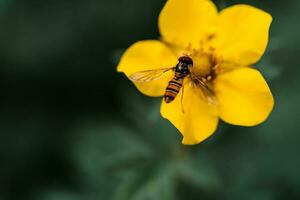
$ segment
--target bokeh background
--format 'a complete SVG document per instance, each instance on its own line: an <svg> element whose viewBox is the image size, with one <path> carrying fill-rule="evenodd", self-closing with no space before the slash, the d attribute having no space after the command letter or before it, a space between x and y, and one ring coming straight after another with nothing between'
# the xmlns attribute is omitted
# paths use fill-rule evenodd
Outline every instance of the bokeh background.
<svg viewBox="0 0 300 200"><path fill-rule="evenodd" d="M257 66L266 77L273 92L276 102L273 113L266 122L256 127L250 128L232 126L221 123L217 132L206 141L196 146L181 146L181 136L173 126L160 117L159 110L160 99L142 96L122 74L116 72L116 66L121 55L128 46L137 40L158 38L157 18L165 0L42 0L0 0L0 178L0 199L45 200L177 200L186 199L259 200L300 199L300 125L299 121L300 105L299 59L300 51L300 0L215 0L220 9L236 3L247 3L263 9L272 14L274 19L272 26L268 51Z"/></svg>

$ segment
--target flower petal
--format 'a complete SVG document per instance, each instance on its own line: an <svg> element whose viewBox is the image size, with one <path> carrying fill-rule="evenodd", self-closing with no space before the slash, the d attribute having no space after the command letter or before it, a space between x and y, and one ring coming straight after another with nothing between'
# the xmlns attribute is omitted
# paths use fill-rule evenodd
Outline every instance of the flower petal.
<svg viewBox="0 0 300 200"><path fill-rule="evenodd" d="M271 15L266 12L251 6L247 5L236 5L227 8L220 12L219 16L217 29L216 32L215 43L214 45L217 50L217 55L221 56L223 60L232 62L244 65L250 65L256 63L261 57L265 51L268 41L269 34L269 30L272 19Z"/></svg>
<svg viewBox="0 0 300 200"><path fill-rule="evenodd" d="M206 102L201 99L201 94L199 89L190 84L184 84L184 95L183 102L181 102L182 91L180 91L178 95L173 102L167 104L163 101L161 108L161 115L165 118L169 120L181 133L184 137L182 141L183 144L196 144L202 141L211 135L215 130L217 126L218 122L218 116L217 111L215 106L207 104Z"/></svg>
<svg viewBox="0 0 300 200"><path fill-rule="evenodd" d="M217 97L219 101L219 107L220 117L225 121L231 124L238 125L249 126L253 126L258 124L264 121L269 115L272 110L274 104L273 97L269 88L267 84L262 76L259 71L247 67L243 67L227 73L218 76L215 81L215 92Z"/></svg>
<svg viewBox="0 0 300 200"><path fill-rule="evenodd" d="M160 41L152 40L145 41L140 41L136 43L129 47L123 55L117 68L118 72L124 72L127 77L137 72L148 70L152 70L171 67L177 65L177 59L170 49ZM170 71L165 73L158 79L150 82L146 82L140 83L134 82L135 86L143 93L150 96L162 96L168 83L172 78L174 72Z"/></svg>
<svg viewBox="0 0 300 200"><path fill-rule="evenodd" d="M198 47L200 41L206 34L210 33L210 29L213 24L217 18L217 10L215 5L209 0L168 0L165 5L160 14L159 19L159 27L163 40L173 45L178 46L185 48L190 44L194 47Z"/></svg>

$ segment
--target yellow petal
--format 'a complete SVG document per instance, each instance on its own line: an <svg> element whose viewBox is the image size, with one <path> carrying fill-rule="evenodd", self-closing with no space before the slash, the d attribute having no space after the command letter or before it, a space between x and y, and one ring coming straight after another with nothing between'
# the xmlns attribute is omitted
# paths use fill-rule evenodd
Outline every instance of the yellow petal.
<svg viewBox="0 0 300 200"><path fill-rule="evenodd" d="M232 62L244 65L249 65L257 62L261 57L265 51L268 42L270 23L271 25L272 18L270 14L254 7L247 5L236 5L227 8L220 12L214 45L217 50L217 54L223 58L223 60Z"/></svg>
<svg viewBox="0 0 300 200"><path fill-rule="evenodd" d="M201 39L209 33L212 26L217 18L217 10L214 4L209 0L168 0L165 5L160 14L159 19L159 27L163 40L173 45L178 46L185 48L190 44L195 48L199 45Z"/></svg>
<svg viewBox="0 0 300 200"><path fill-rule="evenodd" d="M166 104L168 103L163 102L161 108L161 115L165 118L169 120L181 133L183 137L182 143L187 145L196 144L202 141L211 135L215 130L217 126L218 122L218 116L216 111L216 107L212 105L208 105L206 102L201 99L202 95L199 90L199 89L190 84L184 84L184 88L183 101L181 105L181 100L182 90L178 95L173 102ZM184 111L183 113L182 108Z"/></svg>
<svg viewBox="0 0 300 200"><path fill-rule="evenodd" d="M264 121L269 115L272 110L274 102L273 97L269 88L267 84L261 74L257 70L247 67L243 67L245 68L240 68L222 75L219 75L215 81L215 92L219 101L219 109L220 117L225 121L231 124L237 125L250 126L256 125Z"/></svg>
<svg viewBox="0 0 300 200"><path fill-rule="evenodd" d="M160 41L152 40L145 41L140 41L136 43L129 47L123 55L117 68L118 72L124 72L127 77L137 72L148 70L152 70L171 67L177 65L177 59L170 49ZM158 79L150 82L138 83L134 83L137 88L146 95L153 96L159 96L163 95L168 82L172 79L173 73L174 72L170 71L165 73Z"/></svg>

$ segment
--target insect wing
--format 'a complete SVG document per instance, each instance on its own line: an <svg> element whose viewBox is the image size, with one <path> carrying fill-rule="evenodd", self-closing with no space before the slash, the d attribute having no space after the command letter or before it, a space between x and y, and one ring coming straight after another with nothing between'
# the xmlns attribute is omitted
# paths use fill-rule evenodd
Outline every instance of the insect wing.
<svg viewBox="0 0 300 200"><path fill-rule="evenodd" d="M192 81L193 85L194 85L200 89L201 89L202 93L201 97L209 103L209 104L216 105L218 104L218 102L214 93L204 81L199 77L191 73L190 77Z"/></svg>
<svg viewBox="0 0 300 200"><path fill-rule="evenodd" d="M171 68L164 68L152 70L147 70L138 72L133 74L129 76L129 79L134 82L141 82L139 83L145 82L149 82L161 78L164 73L173 69L175 68L173 67Z"/></svg>

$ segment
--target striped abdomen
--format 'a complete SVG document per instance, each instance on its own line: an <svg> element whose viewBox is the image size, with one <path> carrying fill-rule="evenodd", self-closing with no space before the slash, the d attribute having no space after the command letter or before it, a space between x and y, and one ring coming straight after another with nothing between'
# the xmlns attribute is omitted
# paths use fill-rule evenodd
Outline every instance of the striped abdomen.
<svg viewBox="0 0 300 200"><path fill-rule="evenodd" d="M183 83L183 79L185 76L176 73L174 78L169 82L164 95L164 99L166 103L170 103L171 102L175 99L181 88Z"/></svg>

